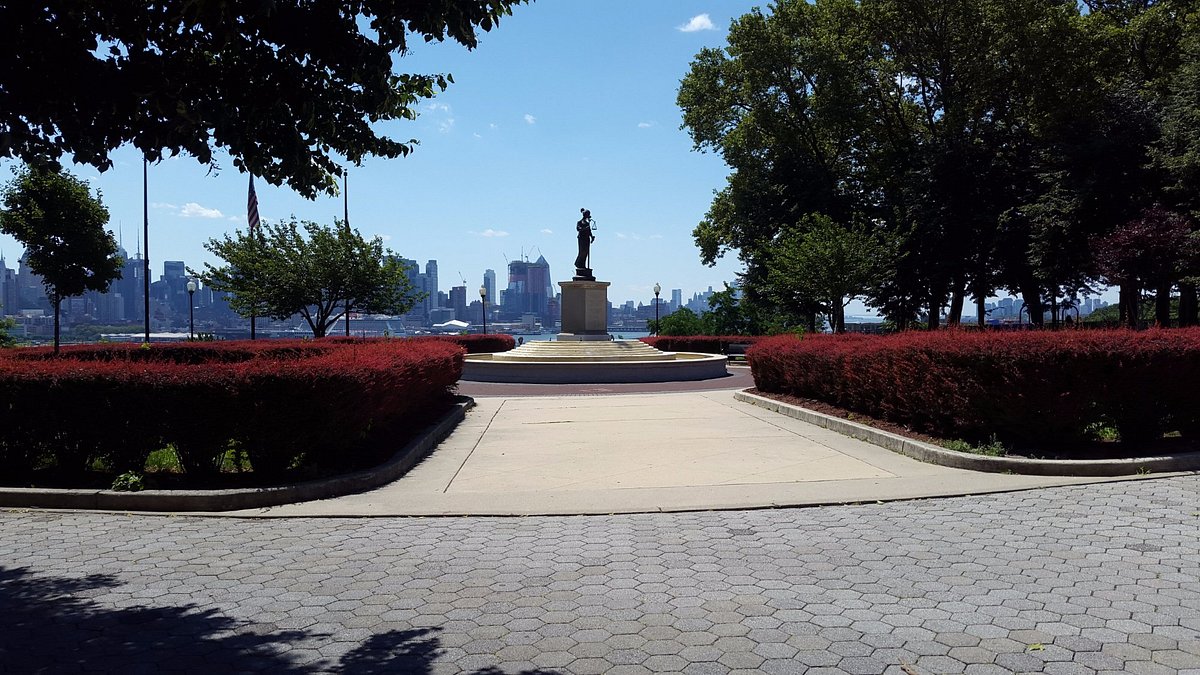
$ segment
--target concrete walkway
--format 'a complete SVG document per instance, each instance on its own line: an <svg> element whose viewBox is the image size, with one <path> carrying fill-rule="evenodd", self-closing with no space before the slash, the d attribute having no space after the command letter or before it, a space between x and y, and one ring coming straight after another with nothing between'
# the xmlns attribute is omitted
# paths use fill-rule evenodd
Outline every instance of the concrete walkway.
<svg viewBox="0 0 1200 675"><path fill-rule="evenodd" d="M734 400L734 389L689 392L598 396L480 397L461 425L427 458L400 481L370 492L334 499L245 511L235 515L282 516L599 514L748 508L861 502L997 492L1045 486L1100 482L1106 479L1046 477L973 472L922 463L852 438Z"/></svg>

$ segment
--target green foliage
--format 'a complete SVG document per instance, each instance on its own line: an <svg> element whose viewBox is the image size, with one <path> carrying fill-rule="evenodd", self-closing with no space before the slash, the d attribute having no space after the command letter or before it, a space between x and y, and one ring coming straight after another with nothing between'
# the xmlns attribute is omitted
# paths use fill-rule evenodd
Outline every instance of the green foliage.
<svg viewBox="0 0 1200 675"><path fill-rule="evenodd" d="M253 314L282 320L298 313L304 317L316 337L322 337L348 310L400 314L407 312L419 298L413 290L399 258L383 246L379 238L367 240L340 221L331 227L294 219L289 222L263 226L260 235L241 232L208 241L206 248L226 262L219 268L207 263L200 278L214 289L230 293L230 306L244 317Z"/></svg>
<svg viewBox="0 0 1200 675"><path fill-rule="evenodd" d="M722 291L713 292L708 299L710 310L703 315L704 334L713 335L730 335L755 334L752 318L738 297L737 290L726 283Z"/></svg>
<svg viewBox="0 0 1200 675"><path fill-rule="evenodd" d="M10 318L0 318L0 348L6 348L15 347L18 343L17 339L9 332L16 326L15 322Z"/></svg>
<svg viewBox="0 0 1200 675"><path fill-rule="evenodd" d="M836 333L845 331L844 308L851 300L863 295L877 283L879 264L888 258L888 249L862 227L844 227L823 214L809 214L793 227L785 228L777 242L768 261L768 282L775 293L779 294L787 305L815 299L821 312L831 317L831 327Z"/></svg>
<svg viewBox="0 0 1200 675"><path fill-rule="evenodd" d="M144 479L140 473L130 471L118 475L113 481L110 489L114 491L123 492L132 492L141 491L145 489Z"/></svg>
<svg viewBox="0 0 1200 675"><path fill-rule="evenodd" d="M661 319L657 330L653 331L656 335L675 336L700 335L705 334L705 326L704 321L688 308L681 308Z"/></svg>
<svg viewBox="0 0 1200 675"><path fill-rule="evenodd" d="M88 291L106 291L113 280L120 278L123 261L117 254L117 242L104 228L110 216L99 197L93 197L87 184L69 173L33 166L13 170L16 177L0 193L4 208L0 213L0 231L12 236L24 245L31 270L41 276L55 312L55 348L59 343L58 307L63 299L80 295Z"/></svg>
<svg viewBox="0 0 1200 675"><path fill-rule="evenodd" d="M771 306L816 328L816 314L826 314L835 328L842 324L838 306L858 294L901 330L921 324L935 329L945 308L951 324L961 321L968 297L975 302L977 321L985 320L983 302L1000 288L1021 295L1034 321L1040 323L1044 306L1065 302L1097 282L1091 242L1108 234L1156 204L1173 214L1198 216L1200 187L1200 15L1193 2L1091 2L1089 12L1061 0L780 0L768 11L754 10L731 23L728 49L702 49L681 83L677 99L696 150L719 153L732 171L693 234L705 264L733 251L746 266L741 284L750 308ZM1176 267L1167 285L1188 278Z"/></svg>
<svg viewBox="0 0 1200 675"><path fill-rule="evenodd" d="M942 446L949 450L962 453L974 454L997 457L1007 455L1007 449L994 435L988 442L977 445L961 440L943 441Z"/></svg>
<svg viewBox="0 0 1200 675"><path fill-rule="evenodd" d="M164 472L175 473L182 471L182 467L173 445L165 448L149 453L145 463L145 471L148 473Z"/></svg>
<svg viewBox="0 0 1200 675"><path fill-rule="evenodd" d="M379 122L416 118L418 105L452 82L452 76L396 73L394 57L407 51L411 39L427 42L452 39L470 49L477 45L477 29L490 30L522 0L420 0L398 3L309 2L304 0L238 3L223 2L109 3L52 2L48 3L0 2L0 42L10 54L21 54L20 66L0 70L0 129L5 130L0 157L17 157L31 162L54 163L63 157L104 170L112 166L111 151L128 143L138 147L150 161L183 153L215 168L214 148L230 153L234 165L277 185L286 183L306 197L335 192L339 156L357 165L368 155L395 157L408 155L416 141L396 141L379 133Z"/></svg>

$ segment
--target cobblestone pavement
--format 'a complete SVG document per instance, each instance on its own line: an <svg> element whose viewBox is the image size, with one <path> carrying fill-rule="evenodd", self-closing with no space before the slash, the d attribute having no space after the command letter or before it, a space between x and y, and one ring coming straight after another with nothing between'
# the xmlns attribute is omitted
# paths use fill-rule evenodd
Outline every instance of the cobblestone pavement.
<svg viewBox="0 0 1200 675"><path fill-rule="evenodd" d="M698 672L996 673L1013 671L1166 673L1200 668L1200 478L1188 476L964 498L807 509L595 517L246 520L0 511L0 671L100 671L438 672Z"/></svg>

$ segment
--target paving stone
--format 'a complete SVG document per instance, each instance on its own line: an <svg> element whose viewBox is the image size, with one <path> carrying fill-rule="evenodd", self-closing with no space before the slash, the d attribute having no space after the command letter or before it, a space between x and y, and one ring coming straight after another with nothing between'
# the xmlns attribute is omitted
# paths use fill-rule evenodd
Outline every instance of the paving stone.
<svg viewBox="0 0 1200 675"><path fill-rule="evenodd" d="M23 646L19 658L0 651L7 669L58 672L85 662L97 671L362 671L364 664L389 664L397 671L470 672L493 668L508 673L541 669L563 672L903 672L902 666L921 672L1169 673L1200 669L1200 551L1193 512L1200 499L1200 477L1185 476L920 502L788 510L568 518L230 519L0 510L0 604L5 604L6 643Z"/></svg>

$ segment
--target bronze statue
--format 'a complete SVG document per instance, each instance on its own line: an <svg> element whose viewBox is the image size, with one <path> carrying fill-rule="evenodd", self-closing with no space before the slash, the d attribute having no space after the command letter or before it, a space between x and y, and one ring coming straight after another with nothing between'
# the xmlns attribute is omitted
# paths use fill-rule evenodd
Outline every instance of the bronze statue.
<svg viewBox="0 0 1200 675"><path fill-rule="evenodd" d="M582 216L576 225L578 241L578 255L575 261L575 280L594 280L590 266L590 245L596 239L593 233L594 223L589 210L580 208Z"/></svg>

